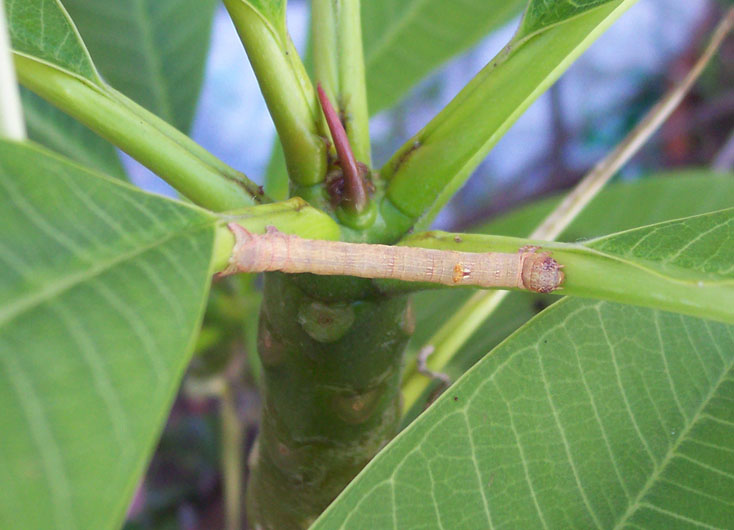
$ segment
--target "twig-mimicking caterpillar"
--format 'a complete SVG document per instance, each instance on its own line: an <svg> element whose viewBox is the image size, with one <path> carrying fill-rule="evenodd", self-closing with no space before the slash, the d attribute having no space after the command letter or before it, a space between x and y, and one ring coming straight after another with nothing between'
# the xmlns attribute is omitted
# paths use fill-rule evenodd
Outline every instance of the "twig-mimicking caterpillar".
<svg viewBox="0 0 734 530"><path fill-rule="evenodd" d="M252 234L235 222L228 225L236 240L228 268L221 273L280 271L287 273L310 273L320 275L339 275L434 283L453 286L474 286L488 288L520 288L545 294L559 288L564 280L563 266L546 253L538 253L535 248L520 249L519 253L502 253L498 252L476 253L408 247L305 239L297 236L285 234L270 226L264 235Z"/></svg>

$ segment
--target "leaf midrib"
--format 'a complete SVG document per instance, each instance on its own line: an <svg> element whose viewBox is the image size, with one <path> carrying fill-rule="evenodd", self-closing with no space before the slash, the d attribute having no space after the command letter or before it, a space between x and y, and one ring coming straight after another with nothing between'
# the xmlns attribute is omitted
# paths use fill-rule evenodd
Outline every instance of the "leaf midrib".
<svg viewBox="0 0 734 530"><path fill-rule="evenodd" d="M619 521L614 527L614 530L618 530L624 527L628 520L640 507L641 502L650 490L657 482L657 480L670 462L676 455L678 449L684 441L687 441L687 437L690 431L696 424L704 410L726 379L734 366L734 358L727 364L722 357L724 367L717 381L712 385L710 390L697 409L686 427L681 431L680 435L673 445L669 448L664 457L659 464L654 464L654 468L650 476L643 487L628 508Z"/></svg>
<svg viewBox="0 0 734 530"><path fill-rule="evenodd" d="M734 278L728 277L716 272L707 272L692 268L688 268L666 261L632 257L600 250L581 244L576 250L583 254L587 254L619 263L625 266L639 270L675 284L690 286L719 287L727 287L734 286ZM682 275L677 277L674 273L679 270L682 274L688 272L694 274L696 278L688 278ZM701 280L701 277L712 278L716 279ZM571 247L571 252L575 249Z"/></svg>

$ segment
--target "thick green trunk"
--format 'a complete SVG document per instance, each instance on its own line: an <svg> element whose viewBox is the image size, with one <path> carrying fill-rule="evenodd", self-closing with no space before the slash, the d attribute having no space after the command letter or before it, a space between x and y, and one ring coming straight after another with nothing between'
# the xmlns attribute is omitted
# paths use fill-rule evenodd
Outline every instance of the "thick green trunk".
<svg viewBox="0 0 734 530"><path fill-rule="evenodd" d="M261 309L258 348L263 365L264 401L260 438L251 459L251 476L248 488L248 518L254 528L290 529L307 527L326 507L356 474L396 432L400 416L399 385L403 349L414 327L406 296L388 297L378 294L367 281L329 277L329 283L310 275L289 276L279 273L266 274L264 302Z"/></svg>

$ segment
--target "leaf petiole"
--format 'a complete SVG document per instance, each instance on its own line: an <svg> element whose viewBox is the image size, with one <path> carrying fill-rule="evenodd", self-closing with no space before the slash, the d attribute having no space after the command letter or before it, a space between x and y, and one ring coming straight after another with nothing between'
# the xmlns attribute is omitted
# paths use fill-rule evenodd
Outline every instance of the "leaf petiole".
<svg viewBox="0 0 734 530"><path fill-rule="evenodd" d="M190 139L121 94L104 85L100 86L63 70L20 54L15 54L15 65L21 83L84 124L146 166L164 179L183 195L196 204L215 211L231 210L267 200L260 188L241 173L227 166Z"/></svg>

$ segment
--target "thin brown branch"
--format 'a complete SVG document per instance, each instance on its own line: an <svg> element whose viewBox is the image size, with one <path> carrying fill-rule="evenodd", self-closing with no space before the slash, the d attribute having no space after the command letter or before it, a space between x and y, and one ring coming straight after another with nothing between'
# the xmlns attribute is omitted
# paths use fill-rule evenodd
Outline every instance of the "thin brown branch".
<svg viewBox="0 0 734 530"><path fill-rule="evenodd" d="M616 172L635 154L670 115L684 98L718 49L726 36L734 26L734 9L730 9L716 29L707 48L682 81L667 92L663 97L644 117L618 146L596 165L560 204L531 235L532 238L547 239L555 239L601 189Z"/></svg>

